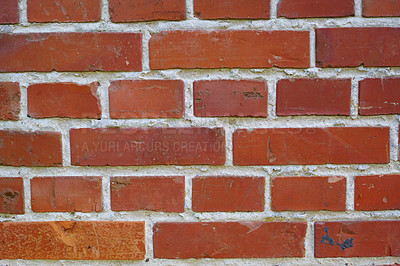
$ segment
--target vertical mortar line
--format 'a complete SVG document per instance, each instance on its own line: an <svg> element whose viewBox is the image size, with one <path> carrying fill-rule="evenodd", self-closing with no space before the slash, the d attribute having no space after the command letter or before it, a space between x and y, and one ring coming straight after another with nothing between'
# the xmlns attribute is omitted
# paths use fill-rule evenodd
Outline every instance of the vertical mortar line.
<svg viewBox="0 0 400 266"><path fill-rule="evenodd" d="M27 88L28 88L30 84L29 83L24 81L25 79L24 77L23 80L19 80L20 92L20 105L21 111L20 109L19 119L21 120L25 120L29 119L28 116L28 103Z"/></svg>
<svg viewBox="0 0 400 266"><path fill-rule="evenodd" d="M106 213L112 212L111 207L111 183L110 185L111 176L107 174L103 174L102 177L102 185L103 203L103 212Z"/></svg>
<svg viewBox="0 0 400 266"><path fill-rule="evenodd" d="M63 163L63 167L70 166L71 166L71 158L70 143L70 139L69 128L65 128L67 129L63 129L61 133L62 137L61 139L62 141L62 153Z"/></svg>
<svg viewBox="0 0 400 266"><path fill-rule="evenodd" d="M142 62L143 68L142 72L147 72L151 71L150 66L150 62L149 45L149 41L151 37L151 35L149 31L144 31L142 39Z"/></svg>
<svg viewBox="0 0 400 266"><path fill-rule="evenodd" d="M27 9L27 1L29 0L19 0L19 4L20 24L24 25L28 25Z"/></svg>
<svg viewBox="0 0 400 266"><path fill-rule="evenodd" d="M192 199L193 183L192 181L193 179L196 175L185 175L185 213L187 210L192 211Z"/></svg>
<svg viewBox="0 0 400 266"><path fill-rule="evenodd" d="M110 119L109 104L109 87L111 82L110 80L107 80L100 82L100 86L98 88L97 93L100 99L101 108L102 114L101 119Z"/></svg>
<svg viewBox="0 0 400 266"><path fill-rule="evenodd" d="M193 19L194 17L194 0L186 0L186 11L187 19Z"/></svg>
<svg viewBox="0 0 400 266"><path fill-rule="evenodd" d="M362 1L364 0L355 0L355 17L362 17Z"/></svg>
<svg viewBox="0 0 400 266"><path fill-rule="evenodd" d="M310 30L310 67L312 68L316 67L316 32L315 34L316 29L314 28Z"/></svg>
<svg viewBox="0 0 400 266"><path fill-rule="evenodd" d="M31 192L30 181L32 177L28 174L22 174L24 189L24 199L25 211L25 215L28 214L33 213L31 206Z"/></svg>
<svg viewBox="0 0 400 266"><path fill-rule="evenodd" d="M351 81L351 104L350 115L352 119L356 119L358 116L359 98L359 81L363 78L353 77Z"/></svg>
<svg viewBox="0 0 400 266"><path fill-rule="evenodd" d="M281 0L271 0L270 5L270 19L276 19L277 17L278 9L278 5L280 1Z"/></svg>
<svg viewBox="0 0 400 266"><path fill-rule="evenodd" d="M346 210L349 211L354 211L354 198L355 180L355 176L347 176L346 179Z"/></svg>
<svg viewBox="0 0 400 266"><path fill-rule="evenodd" d="M267 80L268 88L268 117L273 120L275 120L277 119L276 110L276 103L277 89L276 91L278 79L272 78L269 80Z"/></svg>
<svg viewBox="0 0 400 266"><path fill-rule="evenodd" d="M226 150L226 159L224 167L225 166L234 166L233 157L233 135L237 127L230 124L224 126L225 132Z"/></svg>
<svg viewBox="0 0 400 266"><path fill-rule="evenodd" d="M150 259L154 259L153 248L153 229L155 222L152 221L150 215L145 221L145 238L146 244L145 242L146 249L146 253L145 257Z"/></svg>
<svg viewBox="0 0 400 266"><path fill-rule="evenodd" d="M268 174L269 175L264 175L265 179L265 188L264 193L265 193L264 197L265 201L264 206L264 212L270 212L272 211L271 207L272 201L271 191L272 177Z"/></svg>
<svg viewBox="0 0 400 266"><path fill-rule="evenodd" d="M310 259L314 259L314 222L312 221L307 221L307 225L306 236L304 246L305 244L305 257Z"/></svg>
<svg viewBox="0 0 400 266"><path fill-rule="evenodd" d="M190 119L194 118L194 104L193 106L194 99L193 86L194 80L189 79L185 79L184 82L184 90L185 88L184 95L184 106L185 104L184 117L186 119Z"/></svg>
<svg viewBox="0 0 400 266"><path fill-rule="evenodd" d="M102 0L102 8L101 17L101 21L106 22L110 22L109 7L109 3L108 1L110 0Z"/></svg>
<svg viewBox="0 0 400 266"><path fill-rule="evenodd" d="M395 161L395 162L399 160L399 121L397 115L395 119L393 119L392 125L390 128L390 157L391 161Z"/></svg>

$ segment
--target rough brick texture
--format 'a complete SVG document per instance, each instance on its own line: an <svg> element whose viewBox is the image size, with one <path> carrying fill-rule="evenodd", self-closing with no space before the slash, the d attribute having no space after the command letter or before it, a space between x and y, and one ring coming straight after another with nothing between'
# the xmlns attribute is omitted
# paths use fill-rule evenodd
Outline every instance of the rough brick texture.
<svg viewBox="0 0 400 266"><path fill-rule="evenodd" d="M219 176L215 177L197 177L192 180L192 207L195 212L214 212L259 211L264 211L264 194L265 180L261 177L238 177Z"/></svg>
<svg viewBox="0 0 400 266"><path fill-rule="evenodd" d="M278 116L301 115L350 115L351 95L351 79L291 79L289 80L280 80L277 84L276 112Z"/></svg>
<svg viewBox="0 0 400 266"><path fill-rule="evenodd" d="M355 180L355 198L354 205L356 210L364 211L395 210L400 210L400 175L378 175L374 176L357 176Z"/></svg>
<svg viewBox="0 0 400 266"><path fill-rule="evenodd" d="M52 71L142 71L142 45L141 34L135 33L88 33L30 33L8 34L0 34L0 47L5 47L0 56L0 72L14 72L37 71L47 72Z"/></svg>
<svg viewBox="0 0 400 266"><path fill-rule="evenodd" d="M144 222L105 222L61 221L59 222L8 222L0 223L0 241L2 244L0 247L0 259L29 259L62 260L66 259L75 260L140 260L144 259L145 253L145 241Z"/></svg>
<svg viewBox="0 0 400 266"><path fill-rule="evenodd" d="M319 258L328 257L373 257L400 256L400 221L340 221L336 222L316 222L314 226L315 228L315 257Z"/></svg>
<svg viewBox="0 0 400 266"><path fill-rule="evenodd" d="M184 110L184 83L180 80L137 80L133 81L129 80L119 80L111 82L109 89L110 113L110 117L118 119L129 118L182 118Z"/></svg>
<svg viewBox="0 0 400 266"><path fill-rule="evenodd" d="M15 166L28 166L32 167L45 166L62 166L62 160L61 134L56 132L34 132L10 131L0 130L0 139L1 143L0 148L0 165Z"/></svg>
<svg viewBox="0 0 400 266"><path fill-rule="evenodd" d="M150 69L198 68L269 68L274 66L278 67L297 68L305 68L310 65L309 36L309 32L297 31L253 31L249 30L243 31L223 30L225 31L173 31L163 32L152 36L149 43L150 47Z"/></svg>
<svg viewBox="0 0 400 266"><path fill-rule="evenodd" d="M36 177L31 180L31 194L32 210L35 212L98 212L102 211L102 184L101 177Z"/></svg>
<svg viewBox="0 0 400 266"><path fill-rule="evenodd" d="M20 88L18 82L0 82L0 120L18 120L21 107L20 106Z"/></svg>
<svg viewBox="0 0 400 266"><path fill-rule="evenodd" d="M2 0L0 6L0 24L15 24L19 22L19 0Z"/></svg>
<svg viewBox="0 0 400 266"><path fill-rule="evenodd" d="M277 177L272 179L271 190L271 196L272 200L271 205L272 210L277 211L318 211L322 210L335 211L346 211L346 180L344 177L334 176L329 177Z"/></svg>
<svg viewBox="0 0 400 266"><path fill-rule="evenodd" d="M384 163L389 163L389 145L390 141L389 128L346 128L337 127L333 128L288 128L260 129L250 130L242 129L235 131L233 138L233 153L235 165L264 165L307 164L316 165L329 163L334 164Z"/></svg>
<svg viewBox="0 0 400 266"><path fill-rule="evenodd" d="M329 17L340 17L353 16L355 11L354 0L280 0L278 7L278 17L297 18Z"/></svg>
<svg viewBox="0 0 400 266"><path fill-rule="evenodd" d="M147 0L109 0L109 9L111 20L114 22L136 22L143 21L166 20L182 20L186 18L186 0L165 0L161 1L155 0L151 1Z"/></svg>
<svg viewBox="0 0 400 266"><path fill-rule="evenodd" d="M46 84L35 84L28 87L28 114L30 117L41 118L57 117L78 118L101 118L101 111L100 100L97 94L99 83L94 83L86 85L81 85L73 83L48 83Z"/></svg>
<svg viewBox="0 0 400 266"><path fill-rule="evenodd" d="M193 85L194 92L193 103L195 116L202 117L222 117L227 116L250 117L267 117L268 101L268 87L266 81L248 80L205 80L203 81L196 81Z"/></svg>
<svg viewBox="0 0 400 266"><path fill-rule="evenodd" d="M24 190L23 179L20 177L0 177L0 213L7 214L25 214L24 201Z"/></svg>
<svg viewBox="0 0 400 266"><path fill-rule="evenodd" d="M71 151L71 160L73 165L169 165L173 164L178 165L206 164L213 165L221 165L225 163L225 134L223 128L217 128L213 129L207 128L125 128L91 129L88 128L84 129L71 129L70 133Z"/></svg>
<svg viewBox="0 0 400 266"><path fill-rule="evenodd" d="M368 67L400 66L400 28L381 28L371 27L369 28L325 28L316 30L316 58L318 67L356 67L362 65Z"/></svg>
<svg viewBox="0 0 400 266"><path fill-rule="evenodd" d="M362 11L363 16L368 17L389 17L400 16L400 1L398 0L363 0Z"/></svg>
<svg viewBox="0 0 400 266"><path fill-rule="evenodd" d="M390 78L382 79L378 78L376 79L366 79L359 82L359 111L360 115L373 115L396 114L400 114L400 78Z"/></svg>
<svg viewBox="0 0 400 266"><path fill-rule="evenodd" d="M185 179L183 176L169 177L115 177L111 178L111 208L115 211L133 211L144 210L168 212L184 212L185 194Z"/></svg>
<svg viewBox="0 0 400 266"><path fill-rule="evenodd" d="M211 0L194 0L194 15L200 19L268 19L270 16L270 0L221 0L217 1Z"/></svg>
<svg viewBox="0 0 400 266"><path fill-rule="evenodd" d="M277 257L304 257L304 239L306 231L306 224L299 222L255 222L215 222L173 223L156 223L153 229L154 255L157 258L177 258L181 259L194 258L254 258ZM282 237L275 237L278 235Z"/></svg>
<svg viewBox="0 0 400 266"><path fill-rule="evenodd" d="M50 0L27 0L27 9L28 21L33 22L90 22L99 21L101 16L101 0L81 0L77 1L65 0L60 0L56 1Z"/></svg>

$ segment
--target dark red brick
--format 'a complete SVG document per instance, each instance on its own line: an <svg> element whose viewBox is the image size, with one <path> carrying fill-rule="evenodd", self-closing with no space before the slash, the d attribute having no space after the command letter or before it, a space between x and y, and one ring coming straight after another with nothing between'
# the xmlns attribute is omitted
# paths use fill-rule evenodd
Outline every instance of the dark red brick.
<svg viewBox="0 0 400 266"><path fill-rule="evenodd" d="M272 178L271 193L272 202L271 205L272 210L277 211L319 211L323 210L334 211L346 211L346 180L344 177L334 176L328 177L280 177Z"/></svg>
<svg viewBox="0 0 400 266"><path fill-rule="evenodd" d="M88 128L84 129L70 129L71 156L72 165L92 165L101 166L112 165L116 166L141 165L194 165L198 164L221 165L225 164L225 133L223 128L121 128L91 129Z"/></svg>
<svg viewBox="0 0 400 266"><path fill-rule="evenodd" d="M221 177L197 177L193 179L192 198L192 207L195 212L233 212L240 211L244 212L259 211L264 211L264 197L265 181L263 177Z"/></svg>
<svg viewBox="0 0 400 266"><path fill-rule="evenodd" d="M36 118L60 117L75 118L101 118L101 113L100 100L97 94L99 83L93 83L86 85L81 85L73 83L48 83L44 84L36 84L29 86L27 90L28 98L28 116Z"/></svg>
<svg viewBox="0 0 400 266"><path fill-rule="evenodd" d="M345 127L333 127L331 128L281 128L259 129L248 130L244 129L240 129L235 132L233 136L233 157L235 165L302 165L309 164L314 165L329 164L359 164L363 163L368 164L374 163L379 164L390 163L390 132L389 128Z"/></svg>
<svg viewBox="0 0 400 266"><path fill-rule="evenodd" d="M103 204L102 203L102 181L101 177L36 177L31 180L31 198L32 210L35 212L101 212Z"/></svg>
<svg viewBox="0 0 400 266"><path fill-rule="evenodd" d="M51 260L143 260L145 256L145 226L144 222L122 222L72 221L57 221L55 222L6 222L0 223L0 259Z"/></svg>
<svg viewBox="0 0 400 266"><path fill-rule="evenodd" d="M356 67L362 65L368 67L381 67L400 66L400 28L384 28L373 27L369 28L326 28L316 29L316 58L318 67Z"/></svg>
<svg viewBox="0 0 400 266"><path fill-rule="evenodd" d="M270 18L270 0L221 0L217 1L211 0L194 0L194 15L200 19L266 19Z"/></svg>
<svg viewBox="0 0 400 266"><path fill-rule="evenodd" d="M135 211L144 210L168 212L184 212L185 204L185 176L163 177L111 177L111 208L115 211Z"/></svg>
<svg viewBox="0 0 400 266"><path fill-rule="evenodd" d="M14 24L19 23L19 0L1 0L0 11L0 24Z"/></svg>
<svg viewBox="0 0 400 266"><path fill-rule="evenodd" d="M154 258L180 259L197 258L256 258L279 257L303 257L305 253L304 246L304 241L307 225L303 222L255 222L203 222L181 223L158 223L153 227Z"/></svg>
<svg viewBox="0 0 400 266"><path fill-rule="evenodd" d="M351 79L291 79L289 80L280 80L277 84L276 112L278 116L301 115L350 115L351 93Z"/></svg>
<svg viewBox="0 0 400 266"><path fill-rule="evenodd" d="M60 71L142 71L142 34L138 33L115 33L109 32L105 33L89 32L85 33L26 33L0 34L0 46L4 48L0 54L0 72L18 72L35 71L39 72Z"/></svg>
<svg viewBox="0 0 400 266"><path fill-rule="evenodd" d="M354 205L356 210L363 211L395 210L400 210L400 175L376 175L374 176L357 176L355 180L355 200Z"/></svg>
<svg viewBox="0 0 400 266"><path fill-rule="evenodd" d="M0 120L18 120L21 107L20 106L20 90L19 83L15 82L0 82Z"/></svg>
<svg viewBox="0 0 400 266"><path fill-rule="evenodd" d="M354 0L281 0L278 5L278 17L296 18L329 17L340 17L353 16L355 12L355 5Z"/></svg>
<svg viewBox="0 0 400 266"><path fill-rule="evenodd" d="M117 81L112 81L109 88L110 114L111 118L117 119L122 118L182 118L184 115L184 83L180 80L119 80Z"/></svg>
<svg viewBox="0 0 400 266"><path fill-rule="evenodd" d="M362 12L364 17L391 17L400 16L400 1L398 0L363 0Z"/></svg>
<svg viewBox="0 0 400 266"><path fill-rule="evenodd" d="M167 31L153 35L149 42L150 48L150 69L203 68L269 68L273 67L292 68L307 68L310 64L310 47L309 32L301 31L267 31L245 30L222 30L218 31Z"/></svg>
<svg viewBox="0 0 400 266"><path fill-rule="evenodd" d="M24 188L23 179L20 177L0 177L0 213L11 214L25 214L24 201Z"/></svg>
<svg viewBox="0 0 400 266"><path fill-rule="evenodd" d="M0 130L0 165L13 166L28 166L32 167L45 166L62 166L62 153L61 134L57 132L35 132L13 131Z"/></svg>

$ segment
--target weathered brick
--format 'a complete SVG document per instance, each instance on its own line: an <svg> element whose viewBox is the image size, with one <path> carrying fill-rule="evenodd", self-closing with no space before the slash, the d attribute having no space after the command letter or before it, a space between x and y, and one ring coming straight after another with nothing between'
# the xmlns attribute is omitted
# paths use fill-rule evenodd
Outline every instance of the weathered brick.
<svg viewBox="0 0 400 266"><path fill-rule="evenodd" d="M99 21L101 17L101 0L81 0L77 1L65 0L60 0L56 1L52 0L27 0L27 13L29 22L92 22Z"/></svg>
<svg viewBox="0 0 400 266"><path fill-rule="evenodd" d="M319 211L323 210L334 211L346 211L346 180L344 177L334 176L328 177L278 177L272 178L271 193L272 202L271 205L272 210L277 211Z"/></svg>
<svg viewBox="0 0 400 266"><path fill-rule="evenodd" d="M144 210L168 212L184 212L185 198L185 179L183 176L167 177L111 177L111 208L115 211L133 211Z"/></svg>
<svg viewBox="0 0 400 266"><path fill-rule="evenodd" d="M121 166L128 165L194 165L198 164L221 165L225 164L225 133L223 128L122 128L92 129L89 128L85 129L70 129L71 156L72 165L117 165Z"/></svg>
<svg viewBox="0 0 400 266"><path fill-rule="evenodd" d="M315 230L314 254L316 258L331 257L373 257L400 256L400 221L338 221L334 222L316 222L314 226Z"/></svg>
<svg viewBox="0 0 400 266"><path fill-rule="evenodd" d="M28 166L32 167L43 166L62 166L62 155L61 134L57 132L34 132L12 131L0 130L0 165L15 166Z"/></svg>
<svg viewBox="0 0 400 266"><path fill-rule="evenodd" d="M243 129L236 130L233 136L233 157L235 165L298 165L309 164L313 165L328 164L334 164L389 163L390 159L390 139L389 128L346 127L333 127L331 128L283 128L255 129L251 130Z"/></svg>
<svg viewBox="0 0 400 266"><path fill-rule="evenodd" d="M244 212L259 211L264 211L264 195L265 181L263 177L234 177L221 176L217 177L197 177L193 179L192 198L192 207L195 212L233 212L240 211Z"/></svg>
<svg viewBox="0 0 400 266"><path fill-rule="evenodd" d="M366 79L359 82L359 111L360 115L375 115L396 114L400 114L400 78L381 78L383 79L375 78L371 79Z"/></svg>
<svg viewBox="0 0 400 266"><path fill-rule="evenodd" d="M31 180L31 198L32 210L35 212L102 212L102 181L101 177L66 177L58 176L56 177L36 177Z"/></svg>
<svg viewBox="0 0 400 266"><path fill-rule="evenodd" d="M19 23L19 0L1 0L0 11L0 24L14 24Z"/></svg>
<svg viewBox="0 0 400 266"><path fill-rule="evenodd" d="M398 0L363 0L362 11L363 16L366 17L391 17L400 16L400 1Z"/></svg>
<svg viewBox="0 0 400 266"><path fill-rule="evenodd" d="M400 208L400 175L377 175L373 176L357 176L355 180L355 197L354 206L356 210L365 211L392 210L390 209L399 210Z"/></svg>
<svg viewBox="0 0 400 266"><path fill-rule="evenodd" d="M110 117L115 119L124 118L182 118L184 115L184 83L180 80L119 80L117 81L112 81L109 89L110 113Z"/></svg>
<svg viewBox="0 0 400 266"><path fill-rule="evenodd" d="M0 213L11 214L25 214L24 201L24 188L23 179L20 177L0 177Z"/></svg>
<svg viewBox="0 0 400 266"><path fill-rule="evenodd" d="M21 107L20 106L20 90L19 83L15 82L0 82L0 120L18 120Z"/></svg>
<svg viewBox="0 0 400 266"><path fill-rule="evenodd" d="M221 0L217 1L211 0L194 0L194 15L200 19L266 19L270 18L270 0Z"/></svg>
<svg viewBox="0 0 400 266"><path fill-rule="evenodd" d="M153 229L154 257L157 258L181 259L196 258L255 258L278 257L303 257L305 253L304 248L304 240L306 232L307 223L299 222L260 222L203 222L181 223L157 223Z"/></svg>
<svg viewBox="0 0 400 266"><path fill-rule="evenodd" d="M273 67L292 68L307 68L310 64L310 47L309 32L301 31L267 31L245 30L222 30L218 31L167 31L153 35L149 42L150 50L150 69L198 68L269 68Z"/></svg>
<svg viewBox="0 0 400 266"><path fill-rule="evenodd" d="M281 0L278 5L278 17L297 18L327 17L340 17L353 16L355 12L355 5L354 0Z"/></svg>
<svg viewBox="0 0 400 266"><path fill-rule="evenodd" d="M136 22L143 21L166 20L184 20L186 17L186 0L166 0L160 1L138 0L109 0L109 9L111 20L114 22Z"/></svg>
<svg viewBox="0 0 400 266"><path fill-rule="evenodd" d="M144 222L108 222L86 221L59 221L55 222L6 222L0 223L0 259L51 260L140 260L144 259L145 253L145 229Z"/></svg>
<svg viewBox="0 0 400 266"><path fill-rule="evenodd" d="M361 65L369 67L381 67L400 66L400 28L384 28L373 27L369 28L324 28L316 29L316 62L318 67L356 67Z"/></svg>
<svg viewBox="0 0 400 266"><path fill-rule="evenodd" d="M104 33L87 32L85 33L26 33L0 34L0 47L4 47L3 51L0 55L0 72L15 72L36 71L40 72L59 71L142 71L142 34L138 33L114 33L110 32Z"/></svg>
<svg viewBox="0 0 400 266"><path fill-rule="evenodd" d="M278 116L301 115L350 115L351 95L351 79L290 79L288 80L278 80L277 87L276 112Z"/></svg>
<svg viewBox="0 0 400 266"><path fill-rule="evenodd" d="M101 113L100 100L97 94L99 83L93 83L86 85L81 85L73 83L43 83L29 86L27 90L28 100L28 116L36 118L61 117L74 118L101 118Z"/></svg>
<svg viewBox="0 0 400 266"><path fill-rule="evenodd" d="M268 89L266 81L250 80L203 80L194 82L194 101L193 103L195 116L202 117L221 117L225 116L254 117L267 117L268 101Z"/></svg>

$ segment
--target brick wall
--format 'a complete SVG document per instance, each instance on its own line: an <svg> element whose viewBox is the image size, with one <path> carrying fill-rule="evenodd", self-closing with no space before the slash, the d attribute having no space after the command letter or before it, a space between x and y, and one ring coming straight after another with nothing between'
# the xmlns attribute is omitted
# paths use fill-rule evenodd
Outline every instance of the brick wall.
<svg viewBox="0 0 400 266"><path fill-rule="evenodd" d="M400 0L196 0L2 0L0 6L0 264L31 264L33 260L42 265L49 265L58 260L97 260L93 264L106 265L122 260L153 265L174 265L216 263L259 265L271 264L390 265L400 261L400 175L399 148L400 80Z"/></svg>

